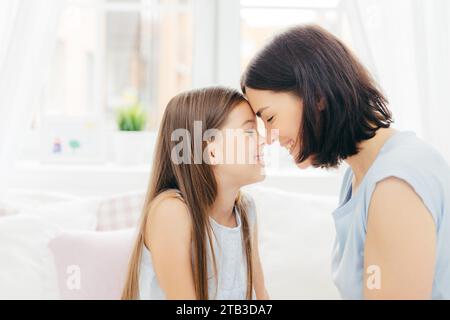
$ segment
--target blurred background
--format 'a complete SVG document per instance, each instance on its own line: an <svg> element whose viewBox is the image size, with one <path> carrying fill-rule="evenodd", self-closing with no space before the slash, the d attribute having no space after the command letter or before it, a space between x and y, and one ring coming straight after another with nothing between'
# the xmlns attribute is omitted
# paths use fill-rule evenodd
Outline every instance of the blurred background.
<svg viewBox="0 0 450 320"><path fill-rule="evenodd" d="M397 129L415 131L417 135L434 146L450 161L450 104L447 96L450 91L450 0L114 0L7 0L0 2L0 217L45 208L47 218L49 211L65 211L56 220L63 223L63 228L80 226L80 212L92 212L97 224L82 225L89 230L115 230L133 226L139 214L152 164L152 154L159 122L169 99L180 91L217 84L239 88L240 76L251 58L277 33L294 25L310 23L318 24L335 34L351 48L370 71L388 97ZM336 298L329 274L329 258L333 237L331 213L336 204L344 166L334 170L309 169L302 171L294 167L284 151L274 145L269 153L274 160L269 162L266 179L251 191L261 208L262 254L269 281L269 288L275 298ZM0 219L0 231L17 230L12 237L25 233L21 221L15 229L2 224L5 220ZM0 254L20 250L0 237ZM0 276L0 286L9 298L17 286L16 282L9 287ZM83 200L96 198L94 209L79 208ZM47 209L54 203L69 203L64 209ZM19 263L10 265L10 271L20 270ZM14 261L14 255L2 257L1 261ZM16 294L20 297L25 291L25 283Z"/></svg>
<svg viewBox="0 0 450 320"><path fill-rule="evenodd" d="M390 101L397 129L413 131L434 145L449 159L449 105L446 97L450 83L450 40L449 31L450 3L445 0L400 0L395 2L383 0L151 0L83 0L53 1L52 5L13 0L5 2L0 25L2 40L0 60L1 74L1 168L3 175L8 174L9 186L20 187L28 185L61 189L62 185L45 185L42 178L32 182L32 176L45 170L45 180L53 180L51 173L105 171L114 174L118 172L148 172L157 128L164 109L170 98L182 90L217 84L238 87L240 76L251 58L276 33L296 24L317 23L337 35L356 53L380 84ZM269 175L286 174L323 176L314 169L303 172L281 170L268 167ZM125 120L141 116L142 123L136 127L124 128L117 116L120 112ZM335 193L338 187L332 186L324 189ZM340 174L340 170L325 174ZM2 178L4 188L7 180Z"/></svg>

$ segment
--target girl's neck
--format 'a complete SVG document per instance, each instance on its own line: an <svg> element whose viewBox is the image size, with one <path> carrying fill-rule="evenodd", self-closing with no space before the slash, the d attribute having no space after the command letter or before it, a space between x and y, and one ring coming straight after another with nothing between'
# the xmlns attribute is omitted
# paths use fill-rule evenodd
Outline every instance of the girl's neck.
<svg viewBox="0 0 450 320"><path fill-rule="evenodd" d="M237 222L236 217L234 213L234 209L235 201L239 192L239 188L226 188L218 186L217 197L208 215L215 220L219 224L229 227L237 227Z"/></svg>
<svg viewBox="0 0 450 320"><path fill-rule="evenodd" d="M359 144L360 151L355 155L350 157L345 160L351 167L354 175L354 179L352 185L353 194L355 192L365 175L377 157L382 148L387 141L391 136L395 134L396 130L392 128L382 128L378 130L373 138L364 141Z"/></svg>

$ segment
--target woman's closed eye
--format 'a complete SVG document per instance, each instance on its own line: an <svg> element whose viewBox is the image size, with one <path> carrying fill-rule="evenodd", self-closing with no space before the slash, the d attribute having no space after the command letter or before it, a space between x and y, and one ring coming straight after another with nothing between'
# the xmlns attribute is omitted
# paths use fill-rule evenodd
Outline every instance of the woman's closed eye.
<svg viewBox="0 0 450 320"><path fill-rule="evenodd" d="M274 118L274 116L270 116L272 117L267 118L267 122L269 123L273 122Z"/></svg>

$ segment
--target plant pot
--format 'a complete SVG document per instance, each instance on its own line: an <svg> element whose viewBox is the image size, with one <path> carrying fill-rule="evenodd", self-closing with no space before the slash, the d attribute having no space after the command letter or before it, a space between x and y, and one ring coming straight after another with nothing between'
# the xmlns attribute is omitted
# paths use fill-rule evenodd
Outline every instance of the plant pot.
<svg viewBox="0 0 450 320"><path fill-rule="evenodd" d="M114 137L114 143L115 159L117 163L124 165L138 165L146 163L148 160L148 155L149 151L152 152L154 145L153 133L144 131L116 131Z"/></svg>

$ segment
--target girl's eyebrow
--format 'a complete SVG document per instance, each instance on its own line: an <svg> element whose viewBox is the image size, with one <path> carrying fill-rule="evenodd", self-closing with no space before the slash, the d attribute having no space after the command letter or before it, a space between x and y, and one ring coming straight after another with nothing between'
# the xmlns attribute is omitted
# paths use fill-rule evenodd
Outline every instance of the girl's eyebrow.
<svg viewBox="0 0 450 320"><path fill-rule="evenodd" d="M241 126L242 127L249 123L255 123L257 122L253 119L248 119L244 121Z"/></svg>
<svg viewBox="0 0 450 320"><path fill-rule="evenodd" d="M268 106L264 107L263 107L256 112L256 116L260 118L261 118L261 116L262 112L269 108Z"/></svg>

